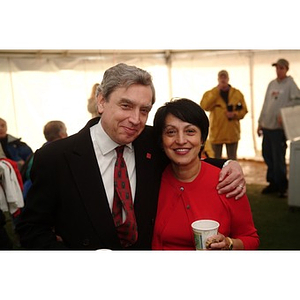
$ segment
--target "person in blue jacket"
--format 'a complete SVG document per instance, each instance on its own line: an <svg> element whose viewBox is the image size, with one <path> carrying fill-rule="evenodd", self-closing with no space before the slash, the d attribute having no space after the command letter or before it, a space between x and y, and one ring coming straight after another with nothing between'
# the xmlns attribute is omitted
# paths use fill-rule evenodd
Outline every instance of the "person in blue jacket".
<svg viewBox="0 0 300 300"><path fill-rule="evenodd" d="M67 132L67 128L65 124L61 121L57 120L53 120L46 123L43 130L44 138L45 136L46 141L43 145L43 146L60 139L65 138L68 136ZM32 184L30 177L30 173L31 169L33 163L34 153L33 154L29 156L22 167L21 172L22 179L24 184L23 187L23 193L24 201L26 200L27 194Z"/></svg>
<svg viewBox="0 0 300 300"><path fill-rule="evenodd" d="M26 160L33 152L31 148L24 142L21 141L21 138L17 138L9 134L7 134L7 124L5 120L1 118L0 119L0 157L4 158L8 158L18 163L18 167L20 170L22 166Z"/></svg>

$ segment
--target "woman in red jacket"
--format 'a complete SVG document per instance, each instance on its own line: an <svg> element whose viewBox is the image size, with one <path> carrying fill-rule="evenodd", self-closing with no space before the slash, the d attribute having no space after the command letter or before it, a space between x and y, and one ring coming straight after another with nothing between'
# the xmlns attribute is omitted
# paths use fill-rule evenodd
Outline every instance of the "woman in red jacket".
<svg viewBox="0 0 300 300"><path fill-rule="evenodd" d="M158 250L194 250L195 246L193 233L191 225L197 219L212 219L218 221L220 225L218 234L209 238L218 241L211 244L209 249L257 249L259 245L259 238L253 222L251 210L246 194L238 202L233 198L227 198L223 195L218 194L217 187L219 169L206 163L200 159L208 133L209 123L207 116L201 107L193 101L186 99L179 99L167 103L157 111L154 120L154 128L165 153L171 162L163 173L160 190L157 214L153 237L152 248Z"/></svg>

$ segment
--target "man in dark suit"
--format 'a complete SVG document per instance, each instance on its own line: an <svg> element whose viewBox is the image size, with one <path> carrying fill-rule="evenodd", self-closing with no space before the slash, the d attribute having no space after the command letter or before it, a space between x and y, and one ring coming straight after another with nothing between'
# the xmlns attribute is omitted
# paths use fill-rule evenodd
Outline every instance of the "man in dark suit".
<svg viewBox="0 0 300 300"><path fill-rule="evenodd" d="M133 201L134 212L138 230L138 238L134 244L124 249L150 250L153 228L156 212L161 173L165 165L163 161L153 135L152 127L145 125L150 111L155 101L155 91L150 74L141 69L123 64L119 64L106 71L97 93L98 110L101 117L90 120L84 128L76 134L65 139L57 141L43 147L35 153L31 174L33 184L27 196L27 202L16 228L19 234L22 246L29 249L111 249L120 250L124 248L121 244L114 221L112 211L114 195L114 184L113 177L116 158L115 147L125 144L124 157L127 167ZM242 171L238 169L234 163L231 164L222 170L222 176L231 173L220 186L228 184L222 191L227 192L231 190L234 195L241 196L245 191Z"/></svg>

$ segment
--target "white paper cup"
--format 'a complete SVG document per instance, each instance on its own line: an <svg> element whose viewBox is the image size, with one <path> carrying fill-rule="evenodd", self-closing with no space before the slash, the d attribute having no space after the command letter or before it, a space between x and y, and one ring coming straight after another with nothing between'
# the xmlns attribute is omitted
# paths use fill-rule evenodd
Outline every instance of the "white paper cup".
<svg viewBox="0 0 300 300"><path fill-rule="evenodd" d="M206 249L206 241L208 237L215 235L218 233L218 229L220 224L216 221L212 220L197 220L191 224L192 230L193 228L195 242L196 250L201 250Z"/></svg>

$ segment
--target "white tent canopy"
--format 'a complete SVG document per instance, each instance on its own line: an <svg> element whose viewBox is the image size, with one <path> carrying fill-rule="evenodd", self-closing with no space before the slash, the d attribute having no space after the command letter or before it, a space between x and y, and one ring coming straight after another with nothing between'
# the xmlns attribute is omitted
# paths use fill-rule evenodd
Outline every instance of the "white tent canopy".
<svg viewBox="0 0 300 300"><path fill-rule="evenodd" d="M87 101L94 83L101 82L104 71L111 66L120 62L135 65L147 70L152 74L157 96L157 100L149 116L148 124L152 124L153 117L157 108L173 97L184 97L189 98L199 103L205 91L217 85L217 74L219 70L225 69L229 72L230 84L241 91L244 95L249 112L241 122L241 138L238 150L238 157L261 159L261 139L256 136L257 121L264 98L266 89L269 82L276 77L275 69L270 65L280 58L286 58L290 63L290 69L288 75L292 76L300 87L300 50L171 50L25 50L1 50L0 55L0 105L1 109L0 116L7 121L9 133L22 139L35 150L41 146L45 141L43 134L43 127L49 120L61 120L67 125L69 135L73 134L80 130L90 118L87 108Z"/></svg>

